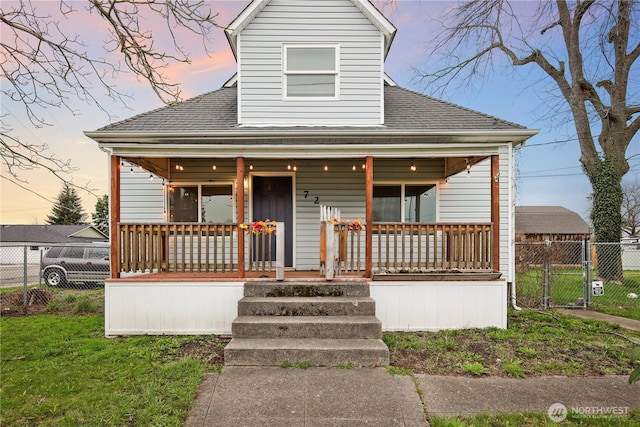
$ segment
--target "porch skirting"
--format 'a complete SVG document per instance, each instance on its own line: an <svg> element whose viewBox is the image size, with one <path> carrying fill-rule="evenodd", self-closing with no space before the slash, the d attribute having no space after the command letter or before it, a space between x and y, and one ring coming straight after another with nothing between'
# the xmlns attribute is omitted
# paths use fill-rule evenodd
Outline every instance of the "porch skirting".
<svg viewBox="0 0 640 427"><path fill-rule="evenodd" d="M208 334L231 335L231 322L237 317L237 303L243 296L243 282L237 281L224 282L216 281L189 282L167 281L158 282L106 281L105 286L105 336L132 335L195 335Z"/></svg>
<svg viewBox="0 0 640 427"><path fill-rule="evenodd" d="M495 327L507 328L507 285L505 279L485 281L375 281L370 283L370 295L376 302L376 317L381 320L384 331L436 331L444 329L457 329Z"/></svg>
<svg viewBox="0 0 640 427"><path fill-rule="evenodd" d="M243 281L152 281L112 280L105 283L105 336L134 335L188 335L209 334L230 335L232 321L237 317L239 300L243 297ZM370 292L376 304L376 317L381 320L383 331L434 331L445 329L478 328L490 327L507 328L507 286L504 280L483 281L370 281Z"/></svg>

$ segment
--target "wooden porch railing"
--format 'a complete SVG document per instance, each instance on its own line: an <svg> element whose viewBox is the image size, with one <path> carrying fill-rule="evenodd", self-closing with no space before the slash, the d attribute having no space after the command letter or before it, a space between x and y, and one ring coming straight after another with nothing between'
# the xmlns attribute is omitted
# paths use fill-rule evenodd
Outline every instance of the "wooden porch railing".
<svg viewBox="0 0 640 427"><path fill-rule="evenodd" d="M118 272L238 272L238 238L249 239L247 271L284 271L284 227L276 233L268 227L248 232L237 224L162 223L150 224L119 223L117 240ZM492 271L493 229L491 223L462 224L446 223L375 223L370 226L373 235L372 260L374 271L399 273L429 270L445 270ZM334 274L364 271L365 247L365 227L360 226L359 222L338 222L324 221L327 225L326 242L327 260L332 260ZM278 265L276 247L282 251L280 265ZM328 239L332 231L335 239Z"/></svg>
<svg viewBox="0 0 640 427"><path fill-rule="evenodd" d="M246 233L247 227L234 224L190 223L161 223L155 224L119 223L117 240L118 272L238 272L238 238L249 239L248 250L249 261L246 265L248 271L270 272L278 269L276 247L276 223L257 228L252 226ZM284 228L281 223L278 229L280 234L284 235Z"/></svg>
<svg viewBox="0 0 640 427"><path fill-rule="evenodd" d="M445 223L373 223L372 228L374 247L374 269L381 271L410 272L416 270L492 270L492 223L465 224Z"/></svg>
<svg viewBox="0 0 640 427"><path fill-rule="evenodd" d="M226 272L237 271L237 255L235 245L237 241L238 232L243 235L237 224L175 223L147 224L119 223L118 228L118 271L123 272L154 271L177 272Z"/></svg>

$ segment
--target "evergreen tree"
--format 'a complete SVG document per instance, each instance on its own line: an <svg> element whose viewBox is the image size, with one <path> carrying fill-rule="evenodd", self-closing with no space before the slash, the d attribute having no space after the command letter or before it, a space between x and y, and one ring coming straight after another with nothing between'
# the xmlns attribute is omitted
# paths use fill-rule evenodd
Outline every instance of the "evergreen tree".
<svg viewBox="0 0 640 427"><path fill-rule="evenodd" d="M50 215L46 219L46 223L51 224L58 224L69 225L84 224L87 216L81 204L81 200L77 193L75 188L71 187L68 183L64 183L64 187L59 194L53 207Z"/></svg>
<svg viewBox="0 0 640 427"><path fill-rule="evenodd" d="M94 226L99 230L108 236L109 234L109 202L108 195L105 194L97 200L95 207L95 213L92 213L92 221Z"/></svg>

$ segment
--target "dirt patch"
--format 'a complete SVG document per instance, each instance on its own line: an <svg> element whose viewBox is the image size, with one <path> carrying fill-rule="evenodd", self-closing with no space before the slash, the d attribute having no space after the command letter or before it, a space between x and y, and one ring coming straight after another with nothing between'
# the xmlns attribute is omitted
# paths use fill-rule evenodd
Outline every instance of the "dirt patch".
<svg viewBox="0 0 640 427"><path fill-rule="evenodd" d="M205 336L186 343L180 348L180 357L190 357L200 361L213 371L218 370L224 363L224 349L225 347L231 339L230 337L220 336Z"/></svg>
<svg viewBox="0 0 640 427"><path fill-rule="evenodd" d="M0 294L0 315L5 316L22 316L27 314L36 314L45 310L53 298L53 294L45 289L34 288L27 290L26 300L27 302L27 308L24 307L24 294L22 290L18 291L4 293Z"/></svg>

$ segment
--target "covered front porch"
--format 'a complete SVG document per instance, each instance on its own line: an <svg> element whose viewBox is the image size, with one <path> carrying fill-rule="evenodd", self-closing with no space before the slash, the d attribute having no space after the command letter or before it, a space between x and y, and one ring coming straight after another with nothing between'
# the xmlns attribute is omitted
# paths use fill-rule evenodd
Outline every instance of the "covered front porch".
<svg viewBox="0 0 640 427"><path fill-rule="evenodd" d="M112 279L134 275L135 280L145 280L141 274L187 276L194 273L214 279L268 277L272 275L278 278L304 276L308 278L361 277L371 279L427 278L431 275L452 280L494 277L500 270L500 200L499 159L497 155L466 158L379 160L374 176L374 157L350 160L340 159L333 162L269 161L239 157L235 159L139 158L111 156L112 187L111 192ZM120 202L125 196L120 179L127 172L125 162L162 179L163 221L121 221ZM446 209L444 195L452 190L448 188L448 178L466 171L467 179L471 168L483 160L487 170L481 178L474 176L472 182L483 182L487 197L478 209L478 201L469 200L470 212L464 214L468 221L437 221ZM277 188L265 198L277 200L272 205L258 198L259 186L279 185L284 180L288 186ZM392 170L400 164L408 165L405 171L393 170L394 180L387 180ZM321 206L340 207L323 216ZM328 171L336 171L340 166L344 170L332 178ZM397 216L399 221L387 221L389 214ZM203 171L203 164L212 165L207 173ZM287 172L276 170L276 162ZM205 199L213 208L205 207ZM276 276L278 266L282 273Z"/></svg>

